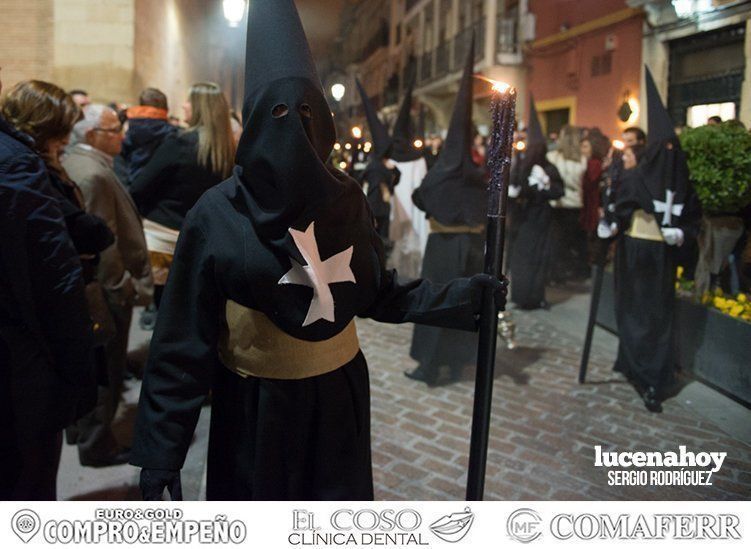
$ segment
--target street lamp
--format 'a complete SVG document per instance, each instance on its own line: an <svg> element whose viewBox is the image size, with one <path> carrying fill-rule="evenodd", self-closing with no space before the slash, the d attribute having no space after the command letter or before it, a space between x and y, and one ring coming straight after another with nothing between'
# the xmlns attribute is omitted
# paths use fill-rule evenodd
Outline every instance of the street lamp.
<svg viewBox="0 0 751 549"><path fill-rule="evenodd" d="M224 16L229 23L230 27L237 27L244 17L247 4L247 0L223 0L223 10Z"/></svg>
<svg viewBox="0 0 751 549"><path fill-rule="evenodd" d="M346 89L344 85L340 83L336 83L331 86L331 94L335 101L340 102L346 93Z"/></svg>

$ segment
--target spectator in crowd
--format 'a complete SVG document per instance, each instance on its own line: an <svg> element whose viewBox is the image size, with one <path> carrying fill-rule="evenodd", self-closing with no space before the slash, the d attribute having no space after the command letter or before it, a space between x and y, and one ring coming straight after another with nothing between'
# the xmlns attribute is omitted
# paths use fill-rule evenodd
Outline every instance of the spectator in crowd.
<svg viewBox="0 0 751 549"><path fill-rule="evenodd" d="M443 145L443 141L440 135L435 134L429 137L425 147L423 151L423 155L427 163L429 170L437 161L438 157Z"/></svg>
<svg viewBox="0 0 751 549"><path fill-rule="evenodd" d="M189 97L183 107L189 129L171 135L165 139L130 187L130 192L144 220L144 227L151 258L155 286L154 301L158 307L174 252L174 248L186 214L205 191L229 176L233 168L236 147L231 128L229 105L219 86L213 83L205 82L194 84L189 91Z"/></svg>
<svg viewBox="0 0 751 549"><path fill-rule="evenodd" d="M484 167L486 162L486 138L481 134L475 130L475 134L472 148L471 152L473 161L476 165Z"/></svg>
<svg viewBox="0 0 751 549"><path fill-rule="evenodd" d="M122 146L121 156L124 161L127 175L124 183L129 187L163 141L178 129L169 123L168 101L166 95L156 88L147 88L139 95L139 105L127 109L128 127Z"/></svg>
<svg viewBox="0 0 751 549"><path fill-rule="evenodd" d="M596 233L598 223L600 219L601 194L604 187L605 167L605 161L610 148L610 142L597 127L588 132L587 137L582 140L581 147L582 155L587 159L587 166L582 179L582 207L580 219L580 225L586 234L588 246L588 257L590 264L593 260L593 254L597 240Z"/></svg>
<svg viewBox="0 0 751 549"><path fill-rule="evenodd" d="M637 127L630 127L623 131L622 135L622 139L626 147L631 147L635 145L640 145L645 146L647 137L645 132L641 128Z"/></svg>
<svg viewBox="0 0 751 549"><path fill-rule="evenodd" d="M120 398L127 360L128 339L133 306L139 298L149 301L153 290L148 252L139 215L129 195L118 180L112 168L114 157L120 153L122 141L122 127L115 111L101 105L92 104L84 109L84 118L75 125L73 131L74 145L68 149L63 165L68 174L77 182L83 193L87 212L103 218L115 235L115 243L103 252L97 269L97 278L103 287L108 308L113 320L114 334L105 347L107 385L100 387L96 409L79 420L70 433L77 443L81 465L104 466L128 462L129 454L118 442L112 430L112 425Z"/></svg>
<svg viewBox="0 0 751 549"><path fill-rule="evenodd" d="M60 159L68 143L73 126L82 114L70 95L56 85L40 81L31 80L19 83L10 90L4 102L2 111L7 121L34 140L34 147L44 161L52 187L57 193L69 233L83 263L85 283L93 282L98 254L114 242L114 237L104 221L85 212L83 196L79 188L62 167Z"/></svg>
<svg viewBox="0 0 751 549"><path fill-rule="evenodd" d="M710 125L720 125L724 122L723 121L721 117L716 115L708 118L707 124Z"/></svg>
<svg viewBox="0 0 751 549"><path fill-rule="evenodd" d="M50 185L44 163L35 150L33 139L8 121L3 104L0 114L0 378L0 410L4 423L3 435L0 441L0 500L56 500L56 479L62 445L62 430L93 405L94 389L91 324L85 298L81 262L67 231L57 195ZM48 121L55 119L55 113L47 112Z"/></svg>
<svg viewBox="0 0 751 549"><path fill-rule="evenodd" d="M550 203L553 208L551 238L551 256L549 280L558 283L564 283L572 279L588 276L586 242L586 238L579 224L582 207L581 185L583 175L587 167L586 159L582 154L578 129L567 125L560 129L556 149L547 153L547 160L555 167L563 180L565 192L561 198Z"/></svg>
<svg viewBox="0 0 751 549"><path fill-rule="evenodd" d="M69 93L75 104L79 106L79 108L83 108L90 104L91 102L87 91L80 89L73 89Z"/></svg>

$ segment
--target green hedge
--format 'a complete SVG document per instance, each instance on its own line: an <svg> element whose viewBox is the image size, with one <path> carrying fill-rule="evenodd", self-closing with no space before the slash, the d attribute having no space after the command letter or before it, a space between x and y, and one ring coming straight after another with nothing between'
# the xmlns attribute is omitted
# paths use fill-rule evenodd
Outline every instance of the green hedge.
<svg viewBox="0 0 751 549"><path fill-rule="evenodd" d="M751 134L736 122L727 122L720 125L706 126L684 130L680 137L681 145L687 154L690 176L693 181L700 201L705 212L711 214L734 213L751 203Z"/></svg>

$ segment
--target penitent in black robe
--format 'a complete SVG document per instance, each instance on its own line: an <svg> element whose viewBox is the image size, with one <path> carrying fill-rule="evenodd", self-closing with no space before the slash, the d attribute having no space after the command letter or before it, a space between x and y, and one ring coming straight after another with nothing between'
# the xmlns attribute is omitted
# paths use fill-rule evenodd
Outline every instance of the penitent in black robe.
<svg viewBox="0 0 751 549"><path fill-rule="evenodd" d="M549 188L541 190L528 184L528 177L534 165L526 159L517 164L517 173L512 174L511 181L521 187L521 193L512 203L511 209L509 269L511 277L511 301L522 309L537 309L545 304L545 284L550 261L550 236L552 217L552 209L548 201L562 197L564 193L563 181L557 169L544 159L540 159L540 165L550 179Z"/></svg>
<svg viewBox="0 0 751 549"><path fill-rule="evenodd" d="M148 469L177 470L181 468L203 403L209 391L213 391L207 485L207 498L217 500L315 500L367 500L373 497L370 448L368 368L362 353L331 373L298 380L244 378L224 367L218 350L226 324L225 306L228 300L259 311L261 301L291 290L262 275L275 261L274 252L259 236L249 214L253 199L237 167L234 177L207 192L188 216L179 239L144 380L131 462ZM455 328L474 329L476 304L467 279L439 287L420 280L399 286L394 273L386 270L381 241L374 229L368 242L355 242L351 269L364 277L371 257L377 264L375 295L347 283L331 285L336 304L352 308L358 315L386 322L419 322ZM367 207L357 183L340 176L347 193L334 200L342 205L337 216L317 220L315 231L322 259L333 256L350 236L345 229L349 219ZM306 338L306 330L287 328L297 337ZM300 288L303 299L310 303L310 289ZM269 318L275 320L272 307Z"/></svg>
<svg viewBox="0 0 751 549"><path fill-rule="evenodd" d="M676 255L679 249L663 242L630 237L625 233L630 226L634 212L642 209L650 215L654 215L652 198L649 194L640 170L636 169L625 171L617 188L616 208L619 230L614 266L615 282L615 308L619 339L618 355L614 369L632 378L642 387L654 387L660 394L671 381L673 365L673 345L672 336L675 300ZM682 229L687 241L696 238L699 229L700 209L696 195L691 189L680 202L685 202L681 217L675 217L672 227Z"/></svg>

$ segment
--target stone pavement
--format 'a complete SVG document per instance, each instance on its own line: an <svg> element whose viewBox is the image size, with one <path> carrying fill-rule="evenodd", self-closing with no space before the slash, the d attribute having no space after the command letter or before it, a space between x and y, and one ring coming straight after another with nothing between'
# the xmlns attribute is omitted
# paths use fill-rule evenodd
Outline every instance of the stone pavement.
<svg viewBox="0 0 751 549"><path fill-rule="evenodd" d="M594 343L587 384L579 385L576 380L588 302L586 287L577 292L551 292L552 311L514 312L518 347L511 352L499 346L485 499L522 500L617 500L750 499L751 491L751 411L699 383L688 381L680 393L665 403L663 415L648 414L633 388L611 370L617 343L616 338L599 330ZM412 330L411 325L394 326L359 320L359 334L371 372L373 458L377 500L460 500L464 495L474 380L470 367L461 382L432 389L404 377L402 372L415 366L408 353ZM594 445L602 445L604 451L677 451L680 444L692 451L728 452L721 471L713 477L713 486L635 487L609 486L606 469L593 467ZM127 466L96 470L79 467L74 448L65 448L59 481L61 498L113 499L137 497L137 469ZM202 498L209 409L205 409L183 473L186 499ZM137 382L126 395L131 404L137 397ZM144 344L144 335L134 329L134 345Z"/></svg>

